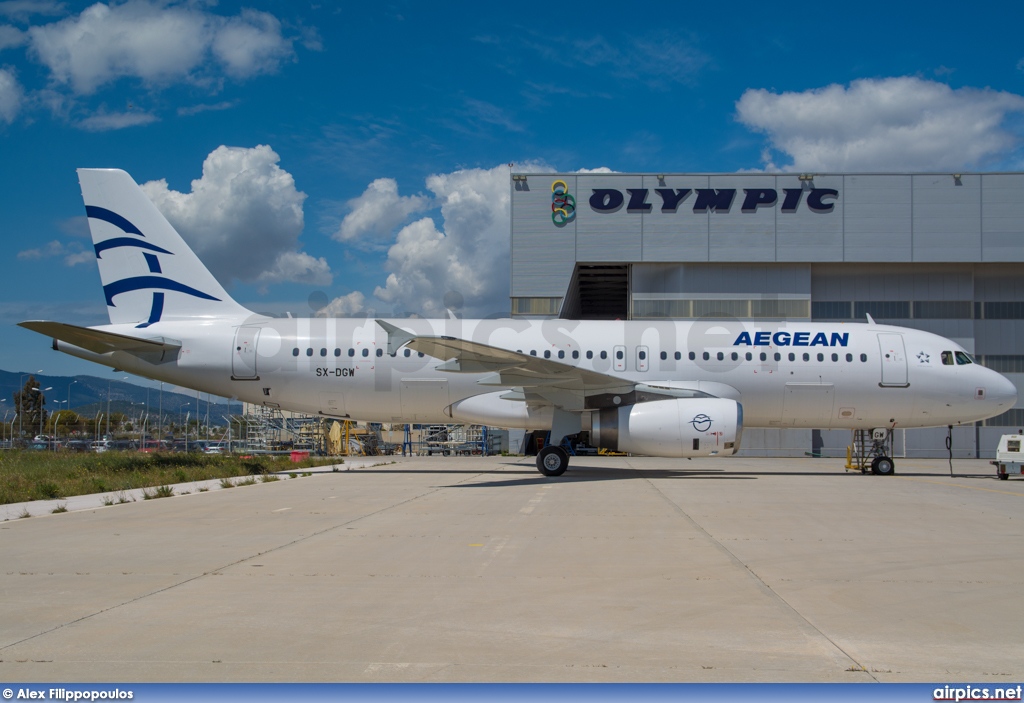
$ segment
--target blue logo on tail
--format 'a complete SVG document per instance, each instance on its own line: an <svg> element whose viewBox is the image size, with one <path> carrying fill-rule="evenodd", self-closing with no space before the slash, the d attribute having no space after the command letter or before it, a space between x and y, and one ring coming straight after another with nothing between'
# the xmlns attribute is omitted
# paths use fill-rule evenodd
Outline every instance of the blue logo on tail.
<svg viewBox="0 0 1024 703"><path fill-rule="evenodd" d="M138 325L137 328L145 328L161 319L165 296L163 290L178 292L205 300L220 301L220 299L174 280L160 276L150 275L122 279L104 286L106 304L111 307L117 307L112 299L119 294L139 290L154 289L152 303L150 315L147 321ZM131 237L116 237L94 244L97 259L102 258L102 252L113 248L131 247L143 250L143 255L151 274L162 274L162 270L157 254L175 255L173 253L154 244ZM133 223L116 213L101 207L86 205L87 217L104 221L114 225L127 234L146 237Z"/></svg>

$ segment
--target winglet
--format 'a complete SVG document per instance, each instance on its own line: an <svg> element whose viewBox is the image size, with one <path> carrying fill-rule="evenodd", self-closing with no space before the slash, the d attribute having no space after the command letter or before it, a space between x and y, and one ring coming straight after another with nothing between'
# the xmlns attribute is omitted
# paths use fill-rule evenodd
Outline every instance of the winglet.
<svg viewBox="0 0 1024 703"><path fill-rule="evenodd" d="M390 356L394 357L402 346L416 338L416 335L401 329L383 320L377 319L376 323L387 332L388 336L387 341L387 351Z"/></svg>
<svg viewBox="0 0 1024 703"><path fill-rule="evenodd" d="M866 313L866 317L869 325L875 325L876 323L875 321L870 314Z"/></svg>

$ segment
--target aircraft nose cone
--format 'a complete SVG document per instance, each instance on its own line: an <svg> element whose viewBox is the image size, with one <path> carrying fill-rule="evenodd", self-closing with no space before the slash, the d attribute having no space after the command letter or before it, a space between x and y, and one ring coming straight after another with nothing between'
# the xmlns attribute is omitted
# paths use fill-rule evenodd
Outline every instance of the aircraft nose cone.
<svg viewBox="0 0 1024 703"><path fill-rule="evenodd" d="M996 407L1000 408L1004 411L1014 407L1017 401L1018 393L1016 386L1008 379L1004 376L992 371L993 378L987 380L986 399Z"/></svg>

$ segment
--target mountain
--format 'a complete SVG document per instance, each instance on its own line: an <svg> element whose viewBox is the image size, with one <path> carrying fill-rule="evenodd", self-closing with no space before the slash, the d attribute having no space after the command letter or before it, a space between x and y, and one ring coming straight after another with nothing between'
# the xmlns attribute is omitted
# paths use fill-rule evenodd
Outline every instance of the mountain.
<svg viewBox="0 0 1024 703"><path fill-rule="evenodd" d="M222 423L222 416L242 414L242 406L240 402L200 393L198 400L195 393L179 393L164 389L141 386L116 378L111 379L85 375L57 376L0 370L0 412L12 415L15 408L13 394L22 388L29 375L35 376L39 389L50 389L43 391L48 412L66 408L70 393L70 408L87 417L107 412L109 403L109 411L138 416L146 411L155 416L161 409L166 416L190 413L195 418L197 407L202 418L208 413L212 422Z"/></svg>

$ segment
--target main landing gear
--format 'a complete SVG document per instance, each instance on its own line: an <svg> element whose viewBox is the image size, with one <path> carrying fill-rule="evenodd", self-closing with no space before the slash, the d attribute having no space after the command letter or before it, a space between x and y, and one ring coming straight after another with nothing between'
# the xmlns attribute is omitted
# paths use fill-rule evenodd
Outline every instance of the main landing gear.
<svg viewBox="0 0 1024 703"><path fill-rule="evenodd" d="M544 447L538 452L536 462L538 470L546 476L559 476L565 473L569 464L569 455L567 451L560 446L549 445Z"/></svg>

